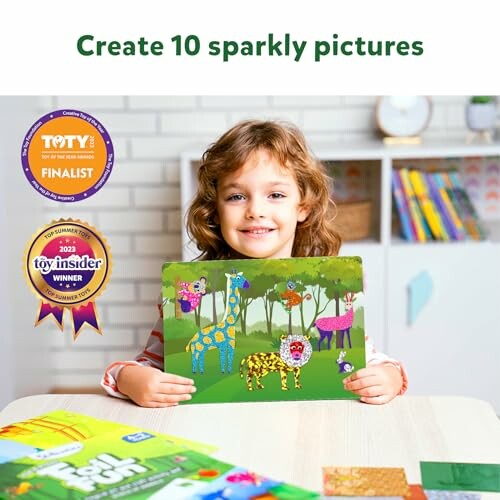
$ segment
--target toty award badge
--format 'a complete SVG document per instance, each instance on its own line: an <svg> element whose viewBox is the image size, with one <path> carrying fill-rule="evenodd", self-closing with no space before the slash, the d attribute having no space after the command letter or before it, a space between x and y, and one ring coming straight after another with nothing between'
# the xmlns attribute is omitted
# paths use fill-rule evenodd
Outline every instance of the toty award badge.
<svg viewBox="0 0 500 500"><path fill-rule="evenodd" d="M95 228L79 220L61 219L52 222L36 233L25 249L24 264L25 275L31 289L40 300L40 304L35 326L51 315L61 330L63 329L63 321L64 309L68 309L73 323L73 338L75 341L85 323L101 335L95 301L105 288L110 277L111 269L111 259L110 250L103 237Z"/></svg>

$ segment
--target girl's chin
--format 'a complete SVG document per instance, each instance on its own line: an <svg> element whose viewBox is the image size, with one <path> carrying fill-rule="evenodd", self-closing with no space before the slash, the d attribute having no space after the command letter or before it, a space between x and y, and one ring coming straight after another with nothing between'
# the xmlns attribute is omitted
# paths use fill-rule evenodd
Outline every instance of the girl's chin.
<svg viewBox="0 0 500 500"><path fill-rule="evenodd" d="M285 244L278 245L275 243L281 243L274 241L264 241L264 239L239 239L234 241L235 244L232 247L234 258L256 258L260 259L283 258L287 258L291 257L292 247L288 248L289 245Z"/></svg>
<svg viewBox="0 0 500 500"><path fill-rule="evenodd" d="M236 251L236 254L241 256L241 258L267 259L280 258L287 258L291 257L291 253L286 254L286 252L278 252L272 249L265 250L267 249L242 248L238 251Z"/></svg>

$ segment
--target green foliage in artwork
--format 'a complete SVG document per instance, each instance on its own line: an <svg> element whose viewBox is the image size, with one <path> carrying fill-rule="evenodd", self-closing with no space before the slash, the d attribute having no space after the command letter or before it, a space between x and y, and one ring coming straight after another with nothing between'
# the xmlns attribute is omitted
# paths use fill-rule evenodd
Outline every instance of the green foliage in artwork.
<svg viewBox="0 0 500 500"><path fill-rule="evenodd" d="M365 342L362 270L361 258L355 257L328 258L317 257L305 259L273 259L257 261L253 259L191 263L166 263L163 268L164 298L169 301L164 309L165 353L165 370L194 379L197 387L196 395L190 403L345 398L357 398L343 389L342 380L348 374L339 372L338 356L341 350L346 350L346 360L357 369L365 367ZM275 371L268 372L262 380L265 389L257 390L254 380L254 391L248 391L246 376L240 377L240 362L252 353L277 353L280 349L280 336L290 334L309 335L313 353L310 360L301 370L300 379L304 390L295 389L292 370L287 373L287 391L282 390L279 373ZM234 336L234 359L231 373L221 373L220 348L204 349L204 373L193 373L192 357L190 340L202 329L222 321L232 307L228 302L227 288L228 274L233 270L244 275L250 286L239 290ZM316 318L342 315L346 312L345 299L346 293L355 294L354 321L350 331L351 347L345 333L343 349L338 346L334 335L329 349L324 341L318 351L319 332L315 325ZM203 275L207 280L207 291L197 311L174 318L176 290L170 285L181 280L196 279ZM294 282L293 295L285 300L291 300L289 311L285 311L278 292L286 290L288 281Z"/></svg>
<svg viewBox="0 0 500 500"><path fill-rule="evenodd" d="M190 319L183 318L177 319L173 318L165 318L163 322L164 330L167 334L168 339L184 338L187 336L194 335L198 330L198 328L194 322Z"/></svg>

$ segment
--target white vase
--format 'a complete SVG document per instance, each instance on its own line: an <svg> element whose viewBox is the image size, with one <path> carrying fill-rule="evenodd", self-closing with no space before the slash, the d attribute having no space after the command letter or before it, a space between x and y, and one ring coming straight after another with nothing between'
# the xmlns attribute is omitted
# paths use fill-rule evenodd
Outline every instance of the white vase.
<svg viewBox="0 0 500 500"><path fill-rule="evenodd" d="M492 102L487 103L469 103L466 108L466 123L469 129L476 131L482 131L491 129L494 127L496 119L496 105Z"/></svg>

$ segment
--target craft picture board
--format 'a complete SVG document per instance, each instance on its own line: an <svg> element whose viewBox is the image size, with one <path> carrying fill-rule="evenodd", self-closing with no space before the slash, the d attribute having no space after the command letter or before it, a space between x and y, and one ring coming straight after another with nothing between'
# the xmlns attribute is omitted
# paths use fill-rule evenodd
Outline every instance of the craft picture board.
<svg viewBox="0 0 500 500"><path fill-rule="evenodd" d="M325 496L348 497L369 497L402 498L406 497L410 494L410 490L404 469L393 467L323 467L323 483Z"/></svg>
<svg viewBox="0 0 500 500"><path fill-rule="evenodd" d="M259 495L265 498L309 499L318 498L319 494L276 480L270 479L188 448L182 443L176 443L155 432L135 431L131 433L123 428L79 442L74 442L32 454L0 465L0 499L20 497L37 500L52 499L75 499L131 498L138 500L153 498L175 500L185 499L202 500L210 498L255 498Z"/></svg>
<svg viewBox="0 0 500 500"><path fill-rule="evenodd" d="M142 429L111 421L99 419L84 414L63 410L56 410L34 417L24 421L16 422L0 428L0 464L26 456L38 451L45 450L73 442L80 442L112 432L119 431L131 433L140 433ZM168 435L163 435L164 439L168 440L171 444L180 445L198 452L208 454L216 450L214 446Z"/></svg>
<svg viewBox="0 0 500 500"><path fill-rule="evenodd" d="M360 257L308 257L283 259L253 259L183 262L168 262L163 265L162 275L165 371L194 379L197 390L192 399L182 404L204 403L339 399L356 399L360 398L344 389L342 380L352 372L365 367L365 341L362 261Z"/></svg>
<svg viewBox="0 0 500 500"><path fill-rule="evenodd" d="M471 491L495 492L500 494L500 464L476 463L444 462L431 462L424 461L420 463L420 469L424 488L428 490Z"/></svg>

